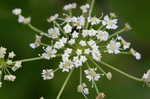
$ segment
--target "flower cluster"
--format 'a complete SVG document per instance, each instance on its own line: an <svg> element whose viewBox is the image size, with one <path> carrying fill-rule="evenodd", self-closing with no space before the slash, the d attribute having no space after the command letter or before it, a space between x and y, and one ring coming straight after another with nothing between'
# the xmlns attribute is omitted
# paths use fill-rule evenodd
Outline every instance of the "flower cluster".
<svg viewBox="0 0 150 99"><path fill-rule="evenodd" d="M57 67L55 70L51 69L45 69L41 72L43 80L49 80L54 78L54 73L58 70L65 72L69 72L69 75L75 69L80 68L80 82L78 88L78 92L82 93L86 97L89 93L88 86L84 83L82 77L84 73L86 78L95 86L95 89L98 89L95 82L100 80L101 77L104 76L109 80L111 80L112 76L111 72L105 72L98 64L100 63L107 66L114 70L118 71L118 69L113 69L115 68L110 66L103 62L103 56L106 54L128 54L134 56L136 60L141 60L141 54L133 49L130 42L127 42L121 35L122 32L126 32L131 29L130 25L126 23L122 29L118 25L118 19L114 13L111 13L104 16L100 16L96 17L91 15L92 13L91 11L93 7L93 1L91 5L87 4L80 6L81 14L77 16L73 16L72 10L77 9L77 3L72 3L65 5L63 9L66 12L61 15L57 13L47 19L47 23L53 24L53 27L51 27L45 32L42 31L31 25L31 17L25 18L22 14L22 10L18 8L15 9L11 12L18 17L18 22L27 25L38 34L34 36L36 37L35 42L30 44L31 48L35 49L41 45L44 51L38 56L43 59L50 60L57 57L61 57L61 61L59 62ZM149 71L142 77L146 82L150 82L150 75ZM6 53L6 49L0 49L0 57L3 58ZM13 71L17 70L21 63L17 62L12 69ZM16 78L12 76L5 76L4 79L13 81L9 78ZM49 41L45 42L42 38L48 38ZM10 53L9 59L13 57L13 53ZM125 73L119 72L127 76ZM3 65L1 65L0 69L1 69ZM68 77L65 82L68 81ZM8 63L7 61L3 63Z"/></svg>
<svg viewBox="0 0 150 99"><path fill-rule="evenodd" d="M2 82L3 80L10 81L14 82L16 78L16 76L11 74L10 69L13 73L14 72L20 68L22 63L21 61L17 61L13 62L13 59L16 55L13 51L8 53L8 57L7 54L7 49L3 47L0 47L0 87L2 87Z"/></svg>

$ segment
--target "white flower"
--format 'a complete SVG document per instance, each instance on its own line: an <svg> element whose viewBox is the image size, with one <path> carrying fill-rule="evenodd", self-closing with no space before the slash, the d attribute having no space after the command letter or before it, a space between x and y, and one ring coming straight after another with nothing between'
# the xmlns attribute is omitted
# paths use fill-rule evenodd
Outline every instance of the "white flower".
<svg viewBox="0 0 150 99"><path fill-rule="evenodd" d="M30 44L30 46L33 50L34 49L40 46L41 42L42 36L36 35L36 39L35 42Z"/></svg>
<svg viewBox="0 0 150 99"><path fill-rule="evenodd" d="M77 5L76 3L71 3L66 5L65 5L63 9L65 10L69 10L74 9L78 6Z"/></svg>
<svg viewBox="0 0 150 99"><path fill-rule="evenodd" d="M63 29L64 29L64 32L67 33L71 33L72 31L72 27L68 24L66 24Z"/></svg>
<svg viewBox="0 0 150 99"><path fill-rule="evenodd" d="M40 97L40 99L44 99L44 97Z"/></svg>
<svg viewBox="0 0 150 99"><path fill-rule="evenodd" d="M5 80L14 82L16 78L16 76L12 75L5 75L4 77L4 81Z"/></svg>
<svg viewBox="0 0 150 99"><path fill-rule="evenodd" d="M21 61L17 61L13 67L12 68L12 69L15 73L15 71L22 67L22 62Z"/></svg>
<svg viewBox="0 0 150 99"><path fill-rule="evenodd" d="M7 49L3 47L0 47L0 58L4 58L6 53Z"/></svg>
<svg viewBox="0 0 150 99"><path fill-rule="evenodd" d="M120 53L120 49L121 45L120 42L116 42L115 40L111 40L109 44L107 46L107 50L109 54L113 54L112 53L116 54Z"/></svg>
<svg viewBox="0 0 150 99"><path fill-rule="evenodd" d="M74 66L72 61L70 60L66 60L62 62L61 62L59 66L60 69L62 69L62 72L69 72L69 70L71 70Z"/></svg>
<svg viewBox="0 0 150 99"><path fill-rule="evenodd" d="M101 61L102 56L100 52L98 51L100 50L95 49L97 50L94 49L91 51L93 59L97 61Z"/></svg>
<svg viewBox="0 0 150 99"><path fill-rule="evenodd" d="M88 4L84 4L86 5L83 5L79 8L81 9L83 13L87 13L89 8L90 8L90 5Z"/></svg>
<svg viewBox="0 0 150 99"><path fill-rule="evenodd" d="M86 41L82 40L78 43L82 46L86 46L87 45Z"/></svg>
<svg viewBox="0 0 150 99"><path fill-rule="evenodd" d="M90 25L96 25L100 23L102 21L96 17L88 17L88 22L92 24Z"/></svg>
<svg viewBox="0 0 150 99"><path fill-rule="evenodd" d="M142 78L146 83L150 83L150 70L148 70L146 74L145 72Z"/></svg>
<svg viewBox="0 0 150 99"><path fill-rule="evenodd" d="M48 33L51 38L54 39L58 38L60 34L59 28L56 27L48 29Z"/></svg>
<svg viewBox="0 0 150 99"><path fill-rule="evenodd" d="M55 21L59 16L59 14L55 14L55 15L48 18L47 20L49 23Z"/></svg>
<svg viewBox="0 0 150 99"><path fill-rule="evenodd" d="M0 82L0 89L2 86L2 82Z"/></svg>
<svg viewBox="0 0 150 99"><path fill-rule="evenodd" d="M59 49L63 48L65 45L66 42L67 44L67 38L62 37L59 41L56 41L55 45L54 43L54 48Z"/></svg>
<svg viewBox="0 0 150 99"><path fill-rule="evenodd" d="M77 48L76 53L78 56L81 55L83 51L81 49L78 49Z"/></svg>
<svg viewBox="0 0 150 99"><path fill-rule="evenodd" d="M75 39L71 39L67 42L71 45L75 44Z"/></svg>
<svg viewBox="0 0 150 99"><path fill-rule="evenodd" d="M91 50L88 48L84 50L84 54L88 54L86 55L90 54Z"/></svg>
<svg viewBox="0 0 150 99"><path fill-rule="evenodd" d="M103 41L107 41L109 36L108 32L104 31L98 31L97 35L96 36L98 40Z"/></svg>
<svg viewBox="0 0 150 99"><path fill-rule="evenodd" d="M98 81L101 76L99 75L101 74L97 74L96 71L98 69L94 68L89 68L91 69L88 69L84 71L86 75L86 78L90 81Z"/></svg>
<svg viewBox="0 0 150 99"><path fill-rule="evenodd" d="M141 58L141 54L133 49L131 47L130 51L133 56L138 60L142 59Z"/></svg>
<svg viewBox="0 0 150 99"><path fill-rule="evenodd" d="M19 23L24 23L25 17L21 15L19 15L18 20Z"/></svg>
<svg viewBox="0 0 150 99"><path fill-rule="evenodd" d="M87 60L86 56L80 56L80 61L83 63L85 63Z"/></svg>
<svg viewBox="0 0 150 99"><path fill-rule="evenodd" d="M56 57L57 51L57 50L52 48L52 46L48 46L45 50L44 48L45 52L45 53L42 54L42 57L49 60L50 59Z"/></svg>
<svg viewBox="0 0 150 99"><path fill-rule="evenodd" d="M43 81L44 80L50 80L54 78L54 71L51 69L44 69L42 72Z"/></svg>
<svg viewBox="0 0 150 99"><path fill-rule="evenodd" d="M78 68L80 66L82 66L82 62L80 58L79 60L79 56L75 56L74 58L73 56L73 62L75 67Z"/></svg>
<svg viewBox="0 0 150 99"><path fill-rule="evenodd" d="M14 58L16 55L13 51L9 53L8 57L10 58Z"/></svg>
<svg viewBox="0 0 150 99"><path fill-rule="evenodd" d="M116 25L118 21L118 19L110 19L108 15L107 14L104 18L104 20L102 22L103 25L106 25L106 28L109 29L117 29L119 27Z"/></svg>
<svg viewBox="0 0 150 99"><path fill-rule="evenodd" d="M12 60L7 60L7 62L5 62L9 65L12 65L13 64Z"/></svg>
<svg viewBox="0 0 150 99"><path fill-rule="evenodd" d="M22 9L18 8L16 8L12 10L12 13L15 15L21 15L22 11Z"/></svg>
<svg viewBox="0 0 150 99"><path fill-rule="evenodd" d="M79 34L78 32L74 31L72 34L72 38L78 38Z"/></svg>
<svg viewBox="0 0 150 99"><path fill-rule="evenodd" d="M123 45L124 50L125 50L129 48L130 48L131 43L124 40L121 40L121 41Z"/></svg>
<svg viewBox="0 0 150 99"><path fill-rule="evenodd" d="M77 89L78 91L79 92L85 95L88 95L89 93L89 89L88 89L86 84L84 83L83 83L79 85Z"/></svg>
<svg viewBox="0 0 150 99"><path fill-rule="evenodd" d="M93 40L91 40L87 42L90 47L96 44L97 43Z"/></svg>

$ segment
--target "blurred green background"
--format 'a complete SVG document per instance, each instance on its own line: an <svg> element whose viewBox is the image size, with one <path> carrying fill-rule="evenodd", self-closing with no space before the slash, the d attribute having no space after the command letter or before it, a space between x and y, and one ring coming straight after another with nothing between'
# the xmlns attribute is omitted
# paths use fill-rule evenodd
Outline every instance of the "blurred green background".
<svg viewBox="0 0 150 99"><path fill-rule="evenodd" d="M35 52L29 47L29 43L34 42L34 32L23 25L17 23L16 17L11 14L11 10L14 8L22 8L25 16L32 16L32 24L46 31L51 26L45 21L48 17L56 12L60 12L62 11L61 7L67 3L72 2L76 2L80 5L85 3L87 0L0 0L0 46L7 47L9 51L14 50L18 56L16 59L28 58L37 56L37 55L40 50L38 48ZM127 40L132 42L132 46L140 52L141 52L143 57L141 61L136 61L133 57L129 56L122 55L114 56L110 56L105 59L108 63L113 64L117 67L127 72L136 76L141 77L146 70L150 68L150 11L149 13L150 8L149 3L150 5L150 0L96 0L96 4L95 6L94 13L100 15L102 11L106 13L111 12L115 12L119 17L121 23L127 22L133 27L132 31L124 34L124 36ZM4 82L4 86L0 90L0 99L39 99L40 96L44 96L47 99L54 99L58 92L61 86L66 75L65 73L57 73L54 80L50 81L43 81L40 73L43 68L50 68L51 65L56 65L56 62L38 61L35 62L25 63L22 69L17 72L17 80L13 83ZM98 83L101 92L105 92L107 96L106 99L150 99L150 88L148 88L142 84L138 82L129 79L113 71L113 78L110 82L105 79L101 79ZM63 94L62 99L83 99L83 96L76 92L76 88L78 81L79 75L75 73L72 77ZM95 99L96 92L95 94L94 90L91 94L89 99Z"/></svg>

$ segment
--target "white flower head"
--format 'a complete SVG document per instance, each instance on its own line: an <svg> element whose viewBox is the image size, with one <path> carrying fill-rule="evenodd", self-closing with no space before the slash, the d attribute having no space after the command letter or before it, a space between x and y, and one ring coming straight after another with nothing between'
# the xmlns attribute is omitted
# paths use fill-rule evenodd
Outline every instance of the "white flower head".
<svg viewBox="0 0 150 99"><path fill-rule="evenodd" d="M75 39L71 39L67 42L71 45L75 44Z"/></svg>
<svg viewBox="0 0 150 99"><path fill-rule="evenodd" d="M44 69L41 74L42 74L43 80L50 80L54 78L54 71L51 69Z"/></svg>
<svg viewBox="0 0 150 99"><path fill-rule="evenodd" d="M0 58L4 58L6 53L7 49L3 47L0 47Z"/></svg>
<svg viewBox="0 0 150 99"><path fill-rule="evenodd" d="M4 80L10 81L14 82L16 78L16 76L14 75L5 75L4 78Z"/></svg>
<svg viewBox="0 0 150 99"><path fill-rule="evenodd" d="M88 4L84 4L86 5L83 5L79 8L81 9L83 13L87 13L89 8L90 8L90 5Z"/></svg>
<svg viewBox="0 0 150 99"><path fill-rule="evenodd" d="M78 38L79 37L79 33L75 31L72 33L72 38Z"/></svg>
<svg viewBox="0 0 150 99"><path fill-rule="evenodd" d="M66 60L62 62L61 62L59 66L60 69L62 69L62 72L69 72L69 70L71 70L74 66L72 61L70 60Z"/></svg>
<svg viewBox="0 0 150 99"><path fill-rule="evenodd" d="M87 45L86 41L82 40L78 43L82 46L87 46Z"/></svg>
<svg viewBox="0 0 150 99"><path fill-rule="evenodd" d="M100 74L97 74L96 71L98 69L94 68L90 68L84 71L86 75L86 78L90 81L98 81L100 78L101 77Z"/></svg>
<svg viewBox="0 0 150 99"><path fill-rule="evenodd" d="M0 82L0 89L2 86L2 82Z"/></svg>
<svg viewBox="0 0 150 99"><path fill-rule="evenodd" d="M107 50L109 54L114 54L112 53L116 54L120 53L120 49L121 45L120 42L116 42L115 40L111 40L109 44L107 46Z"/></svg>
<svg viewBox="0 0 150 99"><path fill-rule="evenodd" d="M9 53L8 57L10 58L14 58L16 55L13 51Z"/></svg>
<svg viewBox="0 0 150 99"><path fill-rule="evenodd" d="M148 70L146 74L145 72L142 78L146 83L150 83L150 70Z"/></svg>
<svg viewBox="0 0 150 99"><path fill-rule="evenodd" d="M17 61L13 67L12 68L12 69L15 73L15 71L22 67L22 62L21 61Z"/></svg>
<svg viewBox="0 0 150 99"><path fill-rule="evenodd" d="M12 10L12 13L15 15L21 15L22 11L22 9L18 8L16 8Z"/></svg>
<svg viewBox="0 0 150 99"><path fill-rule="evenodd" d="M137 59L135 60L140 60L141 58L141 54L133 49L132 47L130 50L130 51L132 55Z"/></svg>
<svg viewBox="0 0 150 99"><path fill-rule="evenodd" d="M56 27L48 29L48 35L53 39L55 39L59 37L60 33L59 28Z"/></svg>
<svg viewBox="0 0 150 99"><path fill-rule="evenodd" d="M48 18L47 21L50 23L56 20L59 16L59 14L55 14L55 15Z"/></svg>
<svg viewBox="0 0 150 99"><path fill-rule="evenodd" d="M118 19L110 19L108 15L107 14L104 18L104 20L102 20L102 24L105 26L106 24L106 28L109 29L114 29L114 30L118 28L118 26L116 25L118 21Z"/></svg>
<svg viewBox="0 0 150 99"><path fill-rule="evenodd" d="M66 24L63 29L64 29L64 32L67 33L71 33L72 31L72 26L68 24Z"/></svg>
<svg viewBox="0 0 150 99"><path fill-rule="evenodd" d="M52 58L56 57L57 51L56 49L52 48L52 46L48 46L45 50L44 48L45 52L45 53L42 54L42 57L48 60Z"/></svg>
<svg viewBox="0 0 150 99"><path fill-rule="evenodd" d="M63 9L65 10L69 10L74 9L78 6L77 5L76 3L71 3L66 5L65 5Z"/></svg>
<svg viewBox="0 0 150 99"><path fill-rule="evenodd" d="M97 35L96 36L98 40L103 41L107 41L109 36L108 32L104 31L98 31Z"/></svg>
<svg viewBox="0 0 150 99"><path fill-rule="evenodd" d="M33 50L34 49L40 46L41 42L42 36L36 35L36 37L35 42L30 44L30 46Z"/></svg>
<svg viewBox="0 0 150 99"><path fill-rule="evenodd" d="M86 84L84 83L83 83L79 85L77 89L78 91L79 92L85 95L88 95L89 93L89 89L88 89Z"/></svg>
<svg viewBox="0 0 150 99"><path fill-rule="evenodd" d="M100 23L101 21L99 18L95 17L88 17L88 22L92 24L90 25L96 25Z"/></svg>

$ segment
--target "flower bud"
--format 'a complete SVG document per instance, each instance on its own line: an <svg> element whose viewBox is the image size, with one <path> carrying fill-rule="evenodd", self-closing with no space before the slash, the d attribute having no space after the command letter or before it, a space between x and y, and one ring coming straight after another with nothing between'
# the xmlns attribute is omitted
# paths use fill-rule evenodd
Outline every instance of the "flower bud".
<svg viewBox="0 0 150 99"><path fill-rule="evenodd" d="M112 73L110 72L109 71L106 75L107 79L110 80L112 79Z"/></svg>
<svg viewBox="0 0 150 99"><path fill-rule="evenodd" d="M104 99L106 95L104 94L106 93L101 92L103 93L99 93L99 95L95 98L98 99Z"/></svg>

